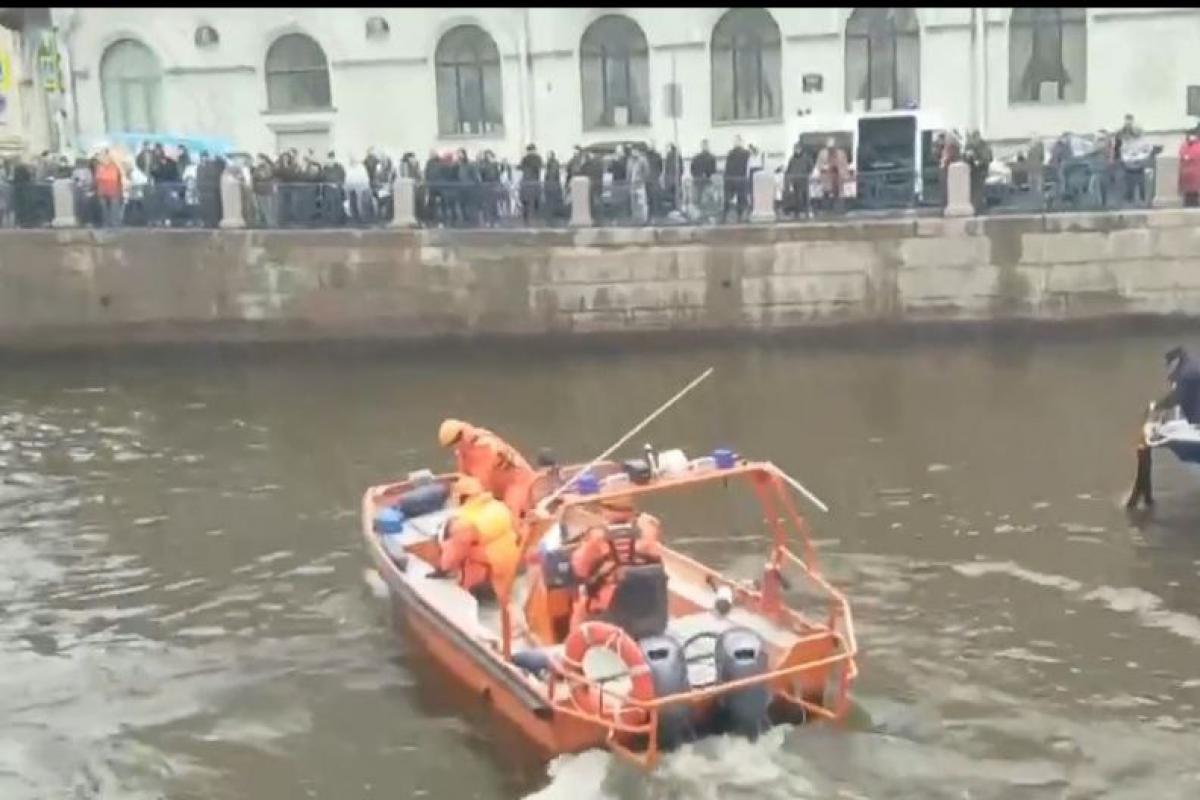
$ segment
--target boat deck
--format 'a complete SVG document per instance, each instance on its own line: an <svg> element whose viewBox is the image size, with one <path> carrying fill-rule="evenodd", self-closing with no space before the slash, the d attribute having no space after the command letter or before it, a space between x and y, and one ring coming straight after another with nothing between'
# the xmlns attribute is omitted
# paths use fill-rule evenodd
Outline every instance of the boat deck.
<svg viewBox="0 0 1200 800"><path fill-rule="evenodd" d="M686 580L668 561L665 565L668 577L668 591L702 610L670 618L666 633L682 644L698 634L718 634L731 628L744 627L756 632L770 648L778 652L785 651L800 639L797 634L767 618L735 605L725 616L715 612L716 594L711 588L694 580ZM501 615L496 603L481 603L454 581L427 578L434 568L420 558L409 557L404 562L403 573L414 589L439 613L477 641L498 645L501 637ZM444 521L453 513L449 509L406 521L401 533L382 536L385 549L394 557L404 554L406 548L419 542L435 539ZM704 638L688 649L687 655L697 661L688 668L693 686L707 685L714 680L712 661L702 657L713 652L713 638ZM518 621L514 631L514 651L540 648L551 654L561 654L562 645L543 648L529 637Z"/></svg>

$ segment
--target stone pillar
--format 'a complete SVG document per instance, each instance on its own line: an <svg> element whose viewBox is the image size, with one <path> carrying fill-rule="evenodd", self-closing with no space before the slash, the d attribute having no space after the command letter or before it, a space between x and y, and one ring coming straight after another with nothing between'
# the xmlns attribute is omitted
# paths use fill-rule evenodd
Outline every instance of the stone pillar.
<svg viewBox="0 0 1200 800"><path fill-rule="evenodd" d="M53 201L54 217L51 225L56 228L69 228L78 226L78 221L76 217L74 184L72 180L59 178L53 181Z"/></svg>
<svg viewBox="0 0 1200 800"><path fill-rule="evenodd" d="M950 164L947 169L946 204L943 216L950 217L962 217L973 216L975 212L971 201L970 170L967 163L960 161Z"/></svg>
<svg viewBox="0 0 1200 800"><path fill-rule="evenodd" d="M775 222L777 218L774 206L775 190L774 173L762 168L753 174L752 183L752 209L750 221L754 223Z"/></svg>
<svg viewBox="0 0 1200 800"><path fill-rule="evenodd" d="M573 176L570 182L571 210L570 227L589 227L593 225L591 204L590 185L590 179L585 176Z"/></svg>
<svg viewBox="0 0 1200 800"><path fill-rule="evenodd" d="M394 212L393 219L389 225L393 228L411 228L417 226L416 209L416 183L412 178L397 176L393 184L393 206Z"/></svg>
<svg viewBox="0 0 1200 800"><path fill-rule="evenodd" d="M221 229L240 229L245 227L245 220L242 206L243 202L241 183L231 171L224 171L220 179L220 196L222 208L222 217L220 223Z"/></svg>
<svg viewBox="0 0 1200 800"><path fill-rule="evenodd" d="M1153 208L1176 208L1181 206L1181 200L1179 190L1179 159L1174 156L1159 155L1155 160L1154 169L1154 196L1152 202Z"/></svg>

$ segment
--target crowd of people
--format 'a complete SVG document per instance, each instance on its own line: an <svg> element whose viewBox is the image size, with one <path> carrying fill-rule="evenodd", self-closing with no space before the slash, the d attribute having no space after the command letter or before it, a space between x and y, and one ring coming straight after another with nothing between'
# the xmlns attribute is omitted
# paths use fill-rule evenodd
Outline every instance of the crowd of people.
<svg viewBox="0 0 1200 800"><path fill-rule="evenodd" d="M431 151L423 162L411 151L394 160L371 147L362 159L290 149L276 156L239 154L221 156L148 141L132 156L111 149L75 161L45 153L29 162L11 159L0 165L0 226L48 224L54 213L49 181L67 177L74 184L77 218L83 225L218 226L221 220L221 177L228 173L240 180L246 225L265 228L367 225L390 221L394 214L393 186L398 176L415 181L415 218L426 227L481 227L565 224L570 217L572 178L587 177L592 218L598 223L645 224L652 222L741 222L752 214L754 174L768 168L765 153L736 136L733 145L719 160L705 139L689 158L673 143L660 152L652 141L575 147L565 162L530 143L520 159L511 161L486 148L476 153ZM939 133L923 157L923 204L940 205L949 165L961 161L969 165L971 202L980 213L996 202L996 186L1034 198L1039 206L1068 205L1083 198L1100 206L1147 203L1147 175L1156 153L1130 115L1119 130L1084 138L1067 133L1047 144L1037 136L1010 162L998 162L979 131ZM848 183L854 179L860 204L865 206L889 175L854 171L852 154L831 136L818 146L798 140L784 163L774 169L774 208L783 217L799 219L844 211ZM1188 204L1200 201L1200 131L1195 131L1180 146L1181 189ZM912 203L911 178L899 180L899 206Z"/></svg>
<svg viewBox="0 0 1200 800"><path fill-rule="evenodd" d="M1155 157L1162 148L1151 145L1132 115L1127 114L1117 131L1102 129L1091 135L1078 135L1068 131L1053 140L1048 148L1040 137L1032 136L1026 147L1009 166L1012 188L1029 193L1045 207L1110 207L1148 205L1152 191L1150 180ZM1186 139L1179 153L1182 161L1187 144Z"/></svg>

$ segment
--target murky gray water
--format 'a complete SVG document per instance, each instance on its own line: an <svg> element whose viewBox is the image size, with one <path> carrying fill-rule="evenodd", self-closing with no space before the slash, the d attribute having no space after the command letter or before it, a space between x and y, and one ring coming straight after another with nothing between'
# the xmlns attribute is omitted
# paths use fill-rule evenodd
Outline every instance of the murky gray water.
<svg viewBox="0 0 1200 800"><path fill-rule="evenodd" d="M1119 506L1132 474L1132 434L1145 400L1161 388L1160 354L1174 339L1129 338L1041 345L926 347L876 351L751 348L643 354L429 359L324 357L224 358L6 366L0 374L0 790L1 798L571 798L1195 798L1200 793L1200 486L1165 455L1155 462L1160 507L1152 520L1130 520ZM853 599L863 654L857 696L867 715L849 729L776 730L763 741L712 740L673 755L648 779L598 752L532 764L455 698L389 631L385 606L366 588L356 528L356 504L365 485L443 459L434 444L436 423L446 412L484 422L529 450L552 444L563 458L587 458L710 363L716 377L648 433L655 442L698 450L724 443L778 461L829 501L835 513L816 519L827 569ZM713 531L692 538L682 549L734 570L755 547Z"/></svg>

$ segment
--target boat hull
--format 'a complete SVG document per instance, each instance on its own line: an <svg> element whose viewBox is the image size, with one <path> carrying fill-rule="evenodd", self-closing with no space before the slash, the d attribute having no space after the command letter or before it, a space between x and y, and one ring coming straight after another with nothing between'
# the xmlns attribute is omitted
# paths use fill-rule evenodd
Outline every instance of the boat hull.
<svg viewBox="0 0 1200 800"><path fill-rule="evenodd" d="M522 736L543 761L564 753L574 753L605 746L608 729L558 711L532 688L513 676L485 646L463 634L456 626L427 605L411 587L387 555L378 548L372 548L372 562L387 586L394 627L414 649L419 650L462 694L459 698L497 716Z"/></svg>

